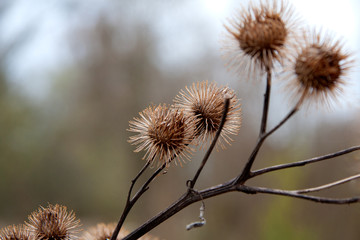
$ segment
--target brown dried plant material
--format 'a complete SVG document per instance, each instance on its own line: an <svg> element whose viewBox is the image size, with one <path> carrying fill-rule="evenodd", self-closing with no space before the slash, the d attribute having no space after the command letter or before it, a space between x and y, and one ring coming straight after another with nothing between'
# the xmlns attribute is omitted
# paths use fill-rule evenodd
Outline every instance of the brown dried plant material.
<svg viewBox="0 0 360 240"><path fill-rule="evenodd" d="M196 119L196 143L201 145L201 146L213 139L219 127L222 117L224 109L224 103L225 97L231 97L228 113L219 140L219 145L224 149L225 147L224 142L229 144L232 140L230 135L236 135L239 133L241 125L241 106L238 99L235 95L233 90L227 87L219 87L214 83L208 83L208 81L204 81L202 82L198 82L189 87L185 87L186 90L181 90L179 94L174 100L176 108L183 109L188 116Z"/></svg>
<svg viewBox="0 0 360 240"><path fill-rule="evenodd" d="M251 76L263 73L268 69L271 70L276 62L283 63L283 59L287 57L292 48L291 42L297 32L298 21L291 6L283 1L274 1L272 3L268 1L259 3L258 5L251 4L248 8L242 8L226 28L229 34L224 42L224 55L228 60L230 68L234 68L236 72L243 75L247 73Z"/></svg>
<svg viewBox="0 0 360 240"><path fill-rule="evenodd" d="M0 230L0 239L3 240L33 240L33 238L30 234L30 231L23 225L10 225Z"/></svg>
<svg viewBox="0 0 360 240"><path fill-rule="evenodd" d="M291 90L292 94L302 102L306 101L309 104L316 102L322 104L329 106L331 102L337 101L338 97L342 94L346 83L345 78L352 64L352 60L350 58L350 54L344 52L341 42L333 40L330 36L323 36L319 33L314 32L304 32L304 40L294 57L290 70L290 75L285 76L291 80L287 87Z"/></svg>
<svg viewBox="0 0 360 240"><path fill-rule="evenodd" d="M47 208L41 207L37 211L33 212L28 218L30 222L26 222L26 224L29 229L34 236L36 240L68 240L72 239L76 237L75 235L78 231L77 229L79 226L80 221L76 219L75 215L72 211L68 212L66 207L58 205L59 204L53 205L49 204Z"/></svg>
<svg viewBox="0 0 360 240"><path fill-rule="evenodd" d="M185 115L184 112L178 109L172 109L165 105L159 105L158 107L150 106L140 113L139 112L140 118L134 118L134 120L129 122L130 123L130 127L129 131L137 133L135 136L131 136L129 142L134 145L138 145L135 152L146 151L144 159L152 163L158 161L159 166L164 164L168 165L175 159L175 164L179 163L181 165L185 160L190 158L190 155L193 150L189 145L193 141L195 127L193 119Z"/></svg>
<svg viewBox="0 0 360 240"><path fill-rule="evenodd" d="M117 223L112 223L106 224L104 223L100 223L95 226L90 228L89 230L84 233L80 240L107 240L111 239L113 231L115 230L116 224ZM129 233L127 230L123 229L119 232L117 239L118 240L120 240L128 235ZM150 235L146 235L140 238L138 239L140 240L159 240L159 239Z"/></svg>
<svg viewBox="0 0 360 240"><path fill-rule="evenodd" d="M104 224L106 223L100 223L93 227L92 227L87 231L86 231L80 239L81 240L106 240L111 239L112 234L115 229L116 225L116 223ZM122 230L119 234L117 238L119 240L120 240L128 234L129 232L125 230Z"/></svg>

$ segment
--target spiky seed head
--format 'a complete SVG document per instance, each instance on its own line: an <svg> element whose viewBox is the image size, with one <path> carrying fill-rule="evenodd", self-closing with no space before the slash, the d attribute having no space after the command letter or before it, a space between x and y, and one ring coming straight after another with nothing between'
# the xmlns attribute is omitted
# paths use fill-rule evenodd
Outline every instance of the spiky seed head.
<svg viewBox="0 0 360 240"><path fill-rule="evenodd" d="M324 103L327 105L334 100L336 101L338 96L343 92L343 88L346 84L345 77L348 71L351 66L352 62L348 53L344 53L342 45L339 41L335 41L329 36L323 36L315 31L310 31L304 32L304 39L297 52L294 57L294 59L290 69L291 71L289 86L293 89L293 94L297 95L303 101Z"/></svg>
<svg viewBox="0 0 360 240"><path fill-rule="evenodd" d="M30 235L30 231L23 225L10 225L0 230L0 239L3 240L33 240L34 238Z"/></svg>
<svg viewBox="0 0 360 240"><path fill-rule="evenodd" d="M90 228L89 230L84 233L80 240L109 240L111 237L115 229L116 225L116 223L111 223L107 224L103 223L100 223L95 226ZM129 234L128 230L122 229L119 233L117 239L118 240L120 240ZM141 240L157 240L159 239L150 235L146 235L138 239Z"/></svg>
<svg viewBox="0 0 360 240"><path fill-rule="evenodd" d="M134 145L138 145L135 152L146 151L144 159L152 163L157 160L159 165L165 164L168 166L172 160L175 160L175 164L184 162L185 160L190 158L190 155L193 150L189 145L193 141L195 127L193 119L186 116L182 110L171 108L165 105L158 105L157 107L151 106L147 108L139 114L141 118L135 118L130 123L129 131L137 133L135 136L131 136L129 142Z"/></svg>
<svg viewBox="0 0 360 240"><path fill-rule="evenodd" d="M231 21L229 26L225 26L229 34L224 44L225 57L228 58L230 67L243 74L247 71L251 75L257 72L263 73L265 69L272 69L276 62L282 63L290 50L291 43L291 39L295 36L297 23L298 19L295 16L291 6L283 1L278 2L274 0L272 3L268 1L262 2L258 5L250 5L247 9L243 8L235 18Z"/></svg>
<svg viewBox="0 0 360 240"><path fill-rule="evenodd" d="M46 208L41 206L38 210L33 212L28 218L28 222L25 223L29 229L34 236L36 240L68 240L72 239L76 237L75 235L78 231L77 229L79 226L80 221L76 219L75 215L72 211L68 212L66 207L58 205L59 204L53 205L49 204Z"/></svg>
<svg viewBox="0 0 360 240"><path fill-rule="evenodd" d="M194 83L189 87L185 87L185 90L181 90L174 100L176 108L183 109L188 116L195 118L196 131L195 134L198 144L203 145L213 139L220 125L224 109L224 103L225 97L231 97L228 113L219 140L219 145L223 148L225 148L224 142L229 144L232 140L230 136L238 134L241 124L241 109L239 99L235 95L233 90L227 87L219 87L214 83L208 83L208 81Z"/></svg>
<svg viewBox="0 0 360 240"><path fill-rule="evenodd" d="M115 223L111 223L107 224L103 223L100 223L95 226L90 228L89 229L89 230L84 233L80 240L106 240L110 239L115 229L116 225ZM122 229L119 233L117 239L117 240L121 240L124 237L130 232L127 231Z"/></svg>

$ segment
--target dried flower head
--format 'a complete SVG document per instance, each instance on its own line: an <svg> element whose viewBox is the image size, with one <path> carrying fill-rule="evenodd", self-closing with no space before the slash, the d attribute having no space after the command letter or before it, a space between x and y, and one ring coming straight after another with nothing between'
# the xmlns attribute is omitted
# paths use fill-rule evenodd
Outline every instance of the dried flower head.
<svg viewBox="0 0 360 240"><path fill-rule="evenodd" d="M270 1L262 2L257 6L252 4L247 9L243 8L235 18L230 22L230 26L225 26L229 34L225 42L225 55L229 60L230 67L243 74L245 69L250 75L258 72L263 72L268 69L272 69L276 61L282 63L282 59L286 57L289 51L291 40L296 32L296 20L293 10L289 4L282 1L279 2L274 0L271 5Z"/></svg>
<svg viewBox="0 0 360 240"><path fill-rule="evenodd" d="M86 231L80 240L107 240L111 239L111 237L116 226L116 223L104 224L105 223L100 223ZM118 240L120 240L129 234L130 233L126 230L122 229L119 233L117 239ZM144 237L139 238L139 240L157 240L159 239L149 235L142 236Z"/></svg>
<svg viewBox="0 0 360 240"><path fill-rule="evenodd" d="M189 154L194 150L188 145L192 142L194 134L194 121L186 116L183 111L170 108L165 105L160 105L156 107L153 106L146 108L143 112L139 113L141 118L134 118L134 120L130 122L130 131L138 133L137 135L131 136L129 142L134 145L138 145L135 151L136 153L145 149L146 153L143 159L153 162L157 159L159 164L164 164L168 165L174 159L176 159L175 163L180 163L186 159L189 159Z"/></svg>
<svg viewBox="0 0 360 240"><path fill-rule="evenodd" d="M205 81L196 83L189 87L185 87L186 91L182 90L180 92L176 97L174 101L176 107L185 111L187 115L196 119L195 123L196 127L196 135L197 143L203 144L214 137L219 127L222 117L224 109L224 101L226 96L231 96L231 98L228 113L219 139L219 143L222 148L225 148L223 141L229 144L232 140L229 135L235 135L239 132L241 124L241 110L239 100L234 96L234 91L227 87L219 87L214 83L208 83L208 81Z"/></svg>
<svg viewBox="0 0 360 240"><path fill-rule="evenodd" d="M28 230L24 225L17 225L19 226L14 225L10 225L0 230L0 239L3 240L31 240L33 239Z"/></svg>
<svg viewBox="0 0 360 240"><path fill-rule="evenodd" d="M290 68L290 82L289 87L293 90L293 95L297 95L301 98L300 101L306 100L310 103L313 101L318 101L327 104L336 99L342 92L345 84L344 77L351 66L350 55L343 51L340 41L333 41L331 37L327 36L323 37L314 31L308 36L308 32L304 32L304 40L294 57L293 63Z"/></svg>
<svg viewBox="0 0 360 240"><path fill-rule="evenodd" d="M75 237L75 233L77 232L76 228L79 227L79 220L76 220L75 214L72 211L68 212L66 207L58 205L59 204L53 205L49 204L47 208L41 207L37 211L33 212L28 218L30 222L26 222L26 224L34 236L36 240L69 240Z"/></svg>
<svg viewBox="0 0 360 240"><path fill-rule="evenodd" d="M106 223L100 223L95 226L90 228L89 230L84 233L80 240L106 240L110 239L116 226L116 223L104 224ZM128 234L128 231L124 230L121 230L117 238L119 240L120 240Z"/></svg>

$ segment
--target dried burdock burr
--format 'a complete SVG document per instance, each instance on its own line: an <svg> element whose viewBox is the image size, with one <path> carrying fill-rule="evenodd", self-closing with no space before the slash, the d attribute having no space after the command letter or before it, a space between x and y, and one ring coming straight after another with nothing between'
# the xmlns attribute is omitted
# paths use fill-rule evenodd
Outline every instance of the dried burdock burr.
<svg viewBox="0 0 360 240"><path fill-rule="evenodd" d="M80 240L109 240L111 237L116 226L116 223L110 223L106 224L104 223L100 223L95 226L90 228L89 230L84 233ZM120 240L128 235L129 233L126 229L122 229L119 233L117 237L118 240ZM140 240L158 240L158 238L150 235L146 235L140 238L138 239Z"/></svg>
<svg viewBox="0 0 360 240"><path fill-rule="evenodd" d="M230 21L229 25L224 26L228 32L224 42L224 57L228 59L228 63L230 67L243 76L248 73L249 77L256 76L272 69L276 63L282 63L292 49L292 40L296 35L299 20L294 13L293 9L287 2L281 1L267 1L256 4L252 4L247 8L242 8L234 18Z"/></svg>
<svg viewBox="0 0 360 240"><path fill-rule="evenodd" d="M189 117L195 118L196 132L196 143L202 146L210 140L212 140L219 128L224 109L224 102L226 96L231 98L228 112L219 140L219 145L223 148L225 148L224 142L229 144L232 140L230 135L238 135L241 125L241 107L238 99L235 95L233 90L227 87L220 87L215 84L217 83L208 83L208 81L204 81L202 82L193 83L191 87L186 87L185 90L181 90L174 100L175 104L174 106L179 109L183 109Z"/></svg>
<svg viewBox="0 0 360 240"><path fill-rule="evenodd" d="M189 145L192 141L194 137L195 126L193 119L188 117L182 110L171 108L165 105L158 105L157 107L151 106L139 113L140 117L130 121L130 126L129 131L137 133L137 135L131 136L129 142L134 145L138 145L135 152L146 151L146 155L142 158L152 163L157 161L159 166L165 164L168 166L173 160L181 165L185 160L190 158L190 155L193 150Z"/></svg>
<svg viewBox="0 0 360 240"><path fill-rule="evenodd" d="M114 223L104 224L106 223L100 223L95 226L90 228L89 229L89 230L84 233L80 240L106 240L110 239L116 226L116 224ZM126 236L129 233L125 230L121 230L117 238L119 240Z"/></svg>
<svg viewBox="0 0 360 240"><path fill-rule="evenodd" d="M53 205L49 204L48 207L41 207L36 211L31 214L28 218L28 222L25 223L29 229L34 236L36 240L68 240L76 238L75 234L77 233L80 221L76 219L75 215L72 211L68 212L66 207L58 205L59 204Z"/></svg>
<svg viewBox="0 0 360 240"><path fill-rule="evenodd" d="M351 55L343 50L343 46L339 40L335 40L331 36L319 33L314 30L304 32L303 40L298 49L295 55L290 68L289 67L290 73L285 77L291 80L287 86L300 102L300 103L307 102L307 104L325 104L326 106L330 106L331 102L337 101L344 89L347 83L346 78L348 71L352 65Z"/></svg>
<svg viewBox="0 0 360 240"><path fill-rule="evenodd" d="M3 240L32 240L34 239L29 230L23 225L10 225L0 230L0 239Z"/></svg>

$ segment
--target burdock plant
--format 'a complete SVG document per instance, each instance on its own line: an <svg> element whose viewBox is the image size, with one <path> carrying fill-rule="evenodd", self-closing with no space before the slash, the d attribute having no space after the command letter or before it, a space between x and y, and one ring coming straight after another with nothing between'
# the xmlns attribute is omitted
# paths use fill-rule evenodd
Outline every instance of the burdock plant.
<svg viewBox="0 0 360 240"><path fill-rule="evenodd" d="M330 105L331 102L336 102L343 92L343 88L347 86L346 76L353 62L350 55L343 50L343 46L339 40L336 41L331 37L319 32L310 30L303 33L303 40L293 57L289 71L290 75L286 76L290 80L288 89L302 102L309 104L319 104Z"/></svg>
<svg viewBox="0 0 360 240"><path fill-rule="evenodd" d="M137 135L131 136L129 142L138 146L135 151L138 152L144 150L146 151L144 158L148 163L152 163L156 162L160 165L169 165L172 160L174 159L181 164L184 158L188 159L192 149L189 145L192 141L194 137L195 125L192 117L186 116L183 110L170 108L165 105L160 105L156 107L149 107L140 113L139 112L140 117L130 121L130 126L129 131L137 133Z"/></svg>
<svg viewBox="0 0 360 240"><path fill-rule="evenodd" d="M325 155L254 170L253 165L266 139L281 127L305 105L329 105L342 96L343 89L348 85L346 76L353 62L350 54L344 51L343 44L331 37L315 30L300 29L297 16L291 5L283 1L272 0L251 5L247 8L243 7L225 27L227 32L223 55L228 59L227 64L240 75L241 80L250 75L255 83L267 79L258 138L248 158L243 160L246 165L226 181L197 191L195 186L214 148L219 146L223 149L232 142L232 137L240 133L242 116L240 101L235 90L227 86L219 86L216 82L201 81L193 84L180 91L172 103L149 106L130 121L129 131L133 134L128 141L135 146L135 152L144 152L145 165L131 181L124 209L117 224L98 224L83 234L81 240L113 240L158 239L145 234L191 204L201 202L199 221L186 225L188 230L206 225L206 220L204 216L206 199L230 192L240 192L246 194L270 194L291 197L319 203L334 204L348 204L360 202L360 197L334 198L311 194L360 178L358 174L321 185L305 189L287 190L249 185L248 180L273 172L299 167L334 158L360 150L360 145L351 147ZM175 202L131 232L121 228L134 205L149 188L154 179L160 176L164 169L176 165L180 165L190 159L193 152L200 148L206 150L202 160L191 179L184 181L187 189ZM59 204L41 208L30 215L26 226L10 226L0 231L0 238L6 240L10 239L63 240L74 239L79 223L74 214ZM295 100L291 109L275 126L268 128L268 119L273 73L278 71L285 72L280 80L286 84L286 89ZM133 188L140 177L150 166L157 167L133 195Z"/></svg>
<svg viewBox="0 0 360 240"><path fill-rule="evenodd" d="M199 82L189 87L185 87L186 91L181 90L178 96L176 96L174 100L176 108L184 111L188 118L194 119L195 128L194 137L197 143L201 145L206 144L209 140L213 140L220 126L222 118L224 106L224 100L227 96L230 99L228 112L224 121L224 125L220 135L219 144L222 148L226 148L223 142L230 144L232 140L230 135L236 135L239 133L241 124L241 111L239 99L235 97L235 94L233 90L227 87L219 87L214 83L208 83L208 81L202 81L204 82Z"/></svg>
<svg viewBox="0 0 360 240"><path fill-rule="evenodd" d="M106 240L110 239L116 226L116 223L110 223L106 224L104 223L100 223L95 226L89 228L83 235L80 239L81 240ZM130 233L126 230L124 229L123 228L117 237L118 240L120 240ZM141 240L160 240L156 237L155 237L148 235L146 235L138 239Z"/></svg>
<svg viewBox="0 0 360 240"><path fill-rule="evenodd" d="M67 240L74 239L78 230L79 225L80 221L76 219L75 214L71 211L67 211L67 207L58 205L59 204L53 205L49 204L48 207L39 207L38 211L34 211L29 217L28 222L26 222L27 227L36 240Z"/></svg>
<svg viewBox="0 0 360 240"><path fill-rule="evenodd" d="M256 77L272 70L277 63L282 63L288 56L293 42L296 38L299 21L291 5L282 1L266 1L259 4L250 4L248 8L243 7L225 27L227 31L227 35L224 43L224 54L228 62L229 66L242 75L248 75L251 77Z"/></svg>
<svg viewBox="0 0 360 240"><path fill-rule="evenodd" d="M131 182L127 200L123 212L111 238L115 240L131 208L149 187L154 178L159 175L164 168L170 166L175 159L187 156L191 145L192 149L208 147L201 163L191 180L186 181L187 190L183 195L167 208L123 238L127 240L137 239L192 203L201 201L200 214L200 221L189 224L186 229L203 226L206 222L204 216L206 199L222 194L235 191L250 194L271 194L303 199L320 203L337 204L347 204L359 202L360 197L340 198L332 198L312 195L311 193L321 191L360 178L360 174L355 175L319 186L306 189L288 190L252 186L247 184L248 180L268 173L315 163L360 150L360 146L356 146L332 153L300 161L253 170L253 165L262 146L266 139L286 123L306 103L313 103L319 105L336 100L347 84L346 75L352 63L350 55L344 51L341 43L316 31L304 30L292 6L288 2L274 0L252 4L247 8L243 7L225 28L227 32L223 48L227 63L243 80L246 75L253 80L266 79L266 86L259 135L255 145L243 168L226 182L200 190L194 188L211 153L216 144L223 148L232 141L231 135L236 135L240 132L241 116L240 102L234 90L227 87L220 87L214 82L210 83L206 81L194 83L180 92L174 99L174 104L163 112L159 108L149 107L130 123L130 130L138 134L129 138L130 142L138 146L135 151L146 151L145 158L147 162ZM273 72L286 72L280 80L287 86L286 90L296 99L293 107L278 124L268 130L268 118ZM136 194L132 195L134 184L156 158L160 165L138 190ZM173 120L176 114L182 115L175 128ZM170 115L168 111L177 113Z"/></svg>
<svg viewBox="0 0 360 240"><path fill-rule="evenodd" d="M30 233L30 232L26 227L25 225L10 225L0 230L0 239L3 240L33 240L34 238Z"/></svg>

